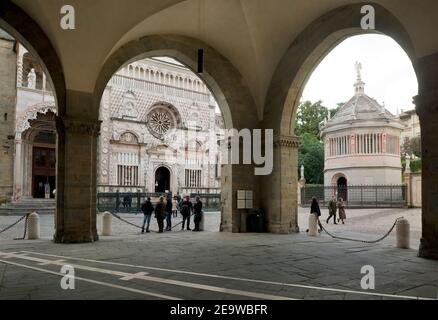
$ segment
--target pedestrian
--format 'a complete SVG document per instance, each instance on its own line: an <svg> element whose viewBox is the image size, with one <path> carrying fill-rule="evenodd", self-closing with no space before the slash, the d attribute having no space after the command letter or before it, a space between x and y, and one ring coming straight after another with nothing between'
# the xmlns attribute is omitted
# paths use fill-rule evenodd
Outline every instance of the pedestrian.
<svg viewBox="0 0 438 320"><path fill-rule="evenodd" d="M320 232L322 231L322 227L320 222L319 219L320 215L321 217L321 213L318 201L315 196L314 198L313 196L312 200L310 214L312 214L316 215L318 222L318 224L320 228L318 231ZM309 232L308 228L306 231L307 232Z"/></svg>
<svg viewBox="0 0 438 320"><path fill-rule="evenodd" d="M127 207L130 209L132 206L132 196L130 193L127 197Z"/></svg>
<svg viewBox="0 0 438 320"><path fill-rule="evenodd" d="M187 221L187 230L190 231L190 219L193 208L193 206L190 200L190 196L186 196L184 201L181 204L181 212L183 219L182 226L182 230L184 230L185 224Z"/></svg>
<svg viewBox="0 0 438 320"><path fill-rule="evenodd" d="M163 233L164 226L165 212L165 208L164 197L160 197L158 202L155 207L155 217L157 220L157 221L159 228L159 233Z"/></svg>
<svg viewBox="0 0 438 320"><path fill-rule="evenodd" d="M166 211L166 231L171 231L172 227L172 200L170 195L169 194L166 200L165 213Z"/></svg>
<svg viewBox="0 0 438 320"><path fill-rule="evenodd" d="M172 213L173 217L177 217L178 215L178 204L177 197L174 197L172 201Z"/></svg>
<svg viewBox="0 0 438 320"><path fill-rule="evenodd" d="M144 215L144 219L142 229L142 235L145 231L145 225L147 225L146 229L146 233L147 233L151 232L149 230L151 218L152 214L154 210L153 206L151 202L151 198L149 196L146 201L143 204L141 208L142 211Z"/></svg>
<svg viewBox="0 0 438 320"><path fill-rule="evenodd" d="M345 206L343 198L339 198L338 207L339 211L339 215L338 222L341 221L342 221L342 224L345 224L344 220L346 220Z"/></svg>
<svg viewBox="0 0 438 320"><path fill-rule="evenodd" d="M327 220L326 219L327 225L332 217L333 217L334 224L337 224L336 219L337 207L337 203L336 198L334 195L331 200L329 202L328 206L329 212L329 216Z"/></svg>
<svg viewBox="0 0 438 320"><path fill-rule="evenodd" d="M119 212L121 203L120 199L117 195L116 200L116 212Z"/></svg>
<svg viewBox="0 0 438 320"><path fill-rule="evenodd" d="M195 228L196 229L192 230L197 232L201 231L200 229L200 223L202 220L203 213L202 210L203 205L201 200L200 199L199 195L197 198L196 196L196 202L194 206L194 218Z"/></svg>

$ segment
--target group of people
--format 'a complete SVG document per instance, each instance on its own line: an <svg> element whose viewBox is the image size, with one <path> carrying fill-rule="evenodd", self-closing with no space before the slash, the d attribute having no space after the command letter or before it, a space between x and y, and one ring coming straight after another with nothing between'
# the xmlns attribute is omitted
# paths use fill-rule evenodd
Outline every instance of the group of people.
<svg viewBox="0 0 438 320"><path fill-rule="evenodd" d="M155 213L155 217L157 221L159 229L158 233L162 233L165 231L172 231L172 217L177 217L179 211L182 216L182 231L186 227L189 232L191 230L190 225L191 216L194 215L194 221L195 227L192 231L200 231L200 224L202 220L202 202L199 197L196 197L195 204L190 201L190 197L186 196L183 201L179 194L172 199L169 195L165 201L164 197L160 197L158 202L154 207L149 197L142 206L141 209L144 215L144 219L142 229L142 233L150 233L149 229L152 215ZM166 219L166 228L164 228L164 222Z"/></svg>
<svg viewBox="0 0 438 320"><path fill-rule="evenodd" d="M345 224L346 216L345 208L345 204L343 198L339 198L337 202L336 196L333 196L331 200L329 201L328 206L329 212L329 216L326 221L327 225L333 217L334 224L339 224L342 220L342 224ZM321 212L317 198L313 196L311 205L310 214L315 214L318 218L321 217ZM320 224L320 233L322 228ZM337 219L337 213L339 214Z"/></svg>

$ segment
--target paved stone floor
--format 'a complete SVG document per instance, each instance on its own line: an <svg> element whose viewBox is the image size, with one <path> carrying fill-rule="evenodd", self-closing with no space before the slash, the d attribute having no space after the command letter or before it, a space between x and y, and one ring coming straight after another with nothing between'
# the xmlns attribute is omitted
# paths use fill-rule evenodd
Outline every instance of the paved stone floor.
<svg viewBox="0 0 438 320"><path fill-rule="evenodd" d="M141 235L137 229L118 221L113 221L114 236L102 238L94 244L62 245L53 243L49 240L53 229L53 216L41 216L42 232L45 239L34 241L16 241L0 237L0 299L414 299L421 298L436 299L438 295L438 262L417 258L417 240L413 236L412 249L402 250L394 248L394 236L390 237L381 243L373 245L330 239L326 234L316 238L309 237L304 233L289 235L255 234L233 234L216 232L220 218L216 212L206 215L206 231L201 233L182 231L161 234L153 233ZM384 211L380 213L373 211L348 211L349 220L345 226L328 226L334 233L372 240L384 230L399 214L416 216L416 212ZM365 291L361 289L361 268L366 265L372 265L376 271L375 290ZM60 285L62 278L60 272L63 265L74 266L76 279L74 290L63 290ZM300 224L305 230L307 210L300 211ZM140 223L141 216L123 215L134 223ZM376 231L366 223L371 220L380 222ZM11 217L0 217L0 227L6 224ZM17 236L11 229L7 237Z"/></svg>

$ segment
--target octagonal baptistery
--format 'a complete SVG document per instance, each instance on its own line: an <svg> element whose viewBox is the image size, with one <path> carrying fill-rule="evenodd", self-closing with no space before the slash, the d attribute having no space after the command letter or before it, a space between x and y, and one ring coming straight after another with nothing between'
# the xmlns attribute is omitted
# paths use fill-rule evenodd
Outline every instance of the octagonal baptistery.
<svg viewBox="0 0 438 320"><path fill-rule="evenodd" d="M400 144L400 138L403 126L399 120L374 99L365 94L364 88L365 84L361 78L361 65L357 64L357 81L354 86L355 90L354 96L344 105L339 110L330 120L324 122L321 133L325 148L325 157L324 180L326 186L393 185L400 185L402 181L402 176Z"/></svg>

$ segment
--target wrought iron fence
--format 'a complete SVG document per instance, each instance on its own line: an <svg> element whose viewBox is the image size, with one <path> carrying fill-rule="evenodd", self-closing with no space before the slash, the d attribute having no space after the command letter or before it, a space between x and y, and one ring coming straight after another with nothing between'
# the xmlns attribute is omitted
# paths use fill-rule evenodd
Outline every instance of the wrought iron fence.
<svg viewBox="0 0 438 320"><path fill-rule="evenodd" d="M128 193L113 192L105 193L101 192L97 194L97 207L100 212L109 211L123 213L140 213L142 204L143 204L149 196L153 204L156 204L161 196L166 197L168 196L173 197L172 193L144 193L146 192ZM193 193L190 196L192 203L198 195L203 203L204 211L218 211L220 208L221 198L221 194L207 194Z"/></svg>
<svg viewBox="0 0 438 320"><path fill-rule="evenodd" d="M342 197L347 207L352 208L400 208L407 207L407 185L371 185L369 186L306 186L301 189L301 206L310 206L313 196L318 199L320 206L328 206L328 203L332 198L335 195L337 199Z"/></svg>

